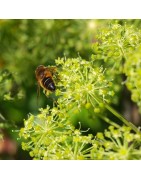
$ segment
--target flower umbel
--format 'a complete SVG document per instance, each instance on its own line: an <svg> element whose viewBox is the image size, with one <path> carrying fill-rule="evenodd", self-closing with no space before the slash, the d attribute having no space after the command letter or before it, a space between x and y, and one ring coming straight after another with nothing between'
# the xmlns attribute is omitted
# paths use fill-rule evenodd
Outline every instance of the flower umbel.
<svg viewBox="0 0 141 180"><path fill-rule="evenodd" d="M89 159L90 157L90 144L92 144L92 139L93 137L91 135L87 136L82 135L80 130L75 129L68 119L65 112L60 110L59 108L55 107L51 109L50 110L49 106L45 109L40 109L41 113L36 116L30 115L28 119L24 121L25 127L21 129L19 135L24 138L24 142L22 142L22 146L23 150L27 150L30 151L30 156L34 158L35 159Z"/></svg>
<svg viewBox="0 0 141 180"><path fill-rule="evenodd" d="M56 60L56 64L60 67L61 71L59 72L59 76L60 80L57 85L59 90L55 92L57 96L58 95L61 97L58 102L65 105L69 107L70 105L74 107L80 108L85 105L87 108L91 106L96 107L97 107L98 103L97 102L92 100L94 97L98 97L104 101L108 101L109 97L113 95L109 88L112 84L112 83L106 80L104 74L104 70L101 66L101 68L95 67L94 63L93 61L89 62L90 61L82 60L81 58L69 59L62 58L61 60L60 58Z"/></svg>
<svg viewBox="0 0 141 180"><path fill-rule="evenodd" d="M116 129L112 126L109 126L109 130L105 130L105 132L103 133L97 133L96 138L93 144L93 148L91 152L92 159L115 159L120 160L135 159L139 159L141 158L141 154L140 152L141 148L140 146L141 140L141 136L140 134L136 134L131 132L131 128L126 126L122 126L121 128Z"/></svg>

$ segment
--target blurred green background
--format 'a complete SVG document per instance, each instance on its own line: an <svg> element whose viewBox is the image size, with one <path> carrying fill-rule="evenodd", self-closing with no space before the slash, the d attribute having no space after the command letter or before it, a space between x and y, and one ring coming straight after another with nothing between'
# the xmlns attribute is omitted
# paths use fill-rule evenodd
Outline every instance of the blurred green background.
<svg viewBox="0 0 141 180"><path fill-rule="evenodd" d="M74 58L80 55L83 59L90 60L92 53L92 45L96 40L96 34L99 28L99 27L106 26L112 20L69 20L64 20L0 20L0 133L5 140L0 140L0 159L30 159L29 155L21 149L20 140L17 140L18 136L18 131L23 125L23 119L26 119L29 113L36 114L38 113L38 108L41 107L45 108L47 104L51 104L51 100L48 98L41 92L39 100L39 106L37 106L37 83L35 77L35 71L36 67L42 64L46 66L49 65L54 65L55 59L65 56L65 57ZM130 23L140 27L140 20L128 20ZM119 20L119 24L123 24L123 20ZM86 117L87 119L87 113L83 112Z"/></svg>

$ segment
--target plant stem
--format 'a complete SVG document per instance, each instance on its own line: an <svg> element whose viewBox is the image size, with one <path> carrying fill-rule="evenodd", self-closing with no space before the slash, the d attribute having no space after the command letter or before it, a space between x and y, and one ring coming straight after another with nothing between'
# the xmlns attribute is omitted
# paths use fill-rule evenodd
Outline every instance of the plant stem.
<svg viewBox="0 0 141 180"><path fill-rule="evenodd" d="M117 128L120 128L120 126L114 122L109 119L109 118L102 116L100 116L102 120L103 120L107 123Z"/></svg>
<svg viewBox="0 0 141 180"><path fill-rule="evenodd" d="M112 113L125 124L133 129L136 133L140 133L140 132L136 126L127 120L115 110L109 105L105 103L104 103L106 108Z"/></svg>
<svg viewBox="0 0 141 180"><path fill-rule="evenodd" d="M133 124L127 120L114 109L109 105L105 102L104 102L100 99L96 97L94 96L96 95L92 95L92 96L98 104L99 104L103 103L107 110L108 110L113 114L126 125L130 127L132 127L130 128L136 132L136 133L140 133L139 129Z"/></svg>

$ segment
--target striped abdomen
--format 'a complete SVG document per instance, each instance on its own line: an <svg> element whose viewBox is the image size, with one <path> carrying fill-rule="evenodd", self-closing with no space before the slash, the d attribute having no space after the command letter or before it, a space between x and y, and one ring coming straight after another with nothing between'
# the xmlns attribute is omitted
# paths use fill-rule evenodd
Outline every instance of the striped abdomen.
<svg viewBox="0 0 141 180"><path fill-rule="evenodd" d="M54 83L51 77L46 77L44 78L43 78L42 82L45 88L51 91L55 91L56 88Z"/></svg>

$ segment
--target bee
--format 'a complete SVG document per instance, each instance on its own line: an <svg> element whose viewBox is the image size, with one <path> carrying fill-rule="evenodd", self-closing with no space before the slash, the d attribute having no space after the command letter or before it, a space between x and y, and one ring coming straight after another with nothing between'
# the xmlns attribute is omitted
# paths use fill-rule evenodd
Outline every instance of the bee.
<svg viewBox="0 0 141 180"><path fill-rule="evenodd" d="M36 68L35 73L38 84L38 86L37 93L39 97L40 89L40 85L46 92L50 91L48 92L54 92L56 89L55 82L54 84L53 78L53 74L56 70L56 68L54 67L46 67L42 65L40 65Z"/></svg>

